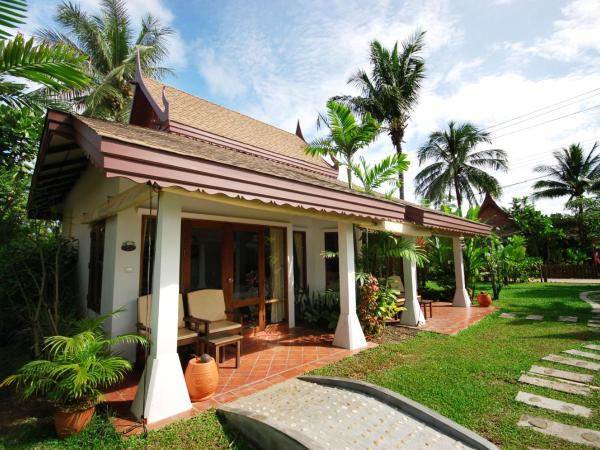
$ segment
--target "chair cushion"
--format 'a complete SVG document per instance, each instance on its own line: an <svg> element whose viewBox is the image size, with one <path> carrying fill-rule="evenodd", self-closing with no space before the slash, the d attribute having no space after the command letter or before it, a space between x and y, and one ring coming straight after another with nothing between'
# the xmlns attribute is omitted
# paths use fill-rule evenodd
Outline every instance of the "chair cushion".
<svg viewBox="0 0 600 450"><path fill-rule="evenodd" d="M226 320L222 320L213 322L209 326L209 332L210 334L222 332L231 330L240 329L242 324Z"/></svg>
<svg viewBox="0 0 600 450"><path fill-rule="evenodd" d="M138 323L140 323L149 329L151 320L150 319L152 299L152 295L146 295L138 298ZM183 297L180 292L178 302L178 327L185 327L184 314Z"/></svg>
<svg viewBox="0 0 600 450"><path fill-rule="evenodd" d="M188 293L188 311L190 316L207 320L214 321L226 320L225 305L224 295L222 290L212 289L205 289Z"/></svg>
<svg viewBox="0 0 600 450"><path fill-rule="evenodd" d="M186 328L179 327L178 330L178 335L177 339L180 340L188 339L197 337L197 333L194 331L190 330Z"/></svg>

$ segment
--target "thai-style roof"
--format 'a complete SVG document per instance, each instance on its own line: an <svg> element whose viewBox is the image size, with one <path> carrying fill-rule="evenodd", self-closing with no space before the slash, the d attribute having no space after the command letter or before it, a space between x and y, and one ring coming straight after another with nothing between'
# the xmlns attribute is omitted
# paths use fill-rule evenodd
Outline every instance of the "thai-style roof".
<svg viewBox="0 0 600 450"><path fill-rule="evenodd" d="M435 230L457 234L488 234L491 227L403 201L387 199L380 195L373 195L350 189L342 182L332 177L291 165L284 161L266 158L183 135L151 129L129 124L122 124L49 110L28 202L30 215L42 218L60 218L62 202L89 162L102 171L106 177L124 177L139 183L155 183L162 187L175 187L212 195L219 195L277 205L375 220L389 220L399 222L409 222Z"/></svg>
<svg viewBox="0 0 600 450"><path fill-rule="evenodd" d="M495 228L500 235L507 235L515 233L517 231L517 227L513 219L508 212L501 208L489 193L486 193L484 200L479 208L478 217L482 222Z"/></svg>

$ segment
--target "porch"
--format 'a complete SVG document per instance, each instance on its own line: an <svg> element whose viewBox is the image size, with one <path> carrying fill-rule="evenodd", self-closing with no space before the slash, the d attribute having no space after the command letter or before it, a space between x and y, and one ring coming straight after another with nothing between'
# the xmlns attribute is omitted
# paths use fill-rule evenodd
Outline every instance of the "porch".
<svg viewBox="0 0 600 450"><path fill-rule="evenodd" d="M252 335L245 335L241 347L242 354L239 368L235 368L235 358L232 351L228 352L224 363L219 368L219 384L215 393L211 398L200 402L192 403L192 410L147 425L151 429L159 428L176 420L192 417L208 409L237 399L312 370L340 360L366 349L349 350L333 346L334 334L300 327L290 328L280 325L268 325L265 331ZM116 413L113 423L118 431L127 434L141 433L142 429L139 421L130 411L131 405L136 395L142 372L137 371L122 384L106 392L105 397L106 402ZM370 343L368 349L376 345Z"/></svg>

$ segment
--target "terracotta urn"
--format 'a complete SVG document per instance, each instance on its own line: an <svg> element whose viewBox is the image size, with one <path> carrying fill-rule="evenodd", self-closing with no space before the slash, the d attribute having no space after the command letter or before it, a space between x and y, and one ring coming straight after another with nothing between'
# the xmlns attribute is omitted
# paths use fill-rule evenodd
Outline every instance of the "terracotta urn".
<svg viewBox="0 0 600 450"><path fill-rule="evenodd" d="M204 400L212 396L217 388L219 377L217 365L214 359L205 353L200 357L192 357L189 361L185 371L185 379L191 401L196 402Z"/></svg>
<svg viewBox="0 0 600 450"><path fill-rule="evenodd" d="M92 418L95 411L95 406L83 410L64 412L66 411L56 411L54 414L54 423L56 432L59 438L63 439L80 432L88 425Z"/></svg>
<svg viewBox="0 0 600 450"><path fill-rule="evenodd" d="M490 294L482 291L478 294L477 299L479 306L484 307L489 307L492 303L492 299Z"/></svg>

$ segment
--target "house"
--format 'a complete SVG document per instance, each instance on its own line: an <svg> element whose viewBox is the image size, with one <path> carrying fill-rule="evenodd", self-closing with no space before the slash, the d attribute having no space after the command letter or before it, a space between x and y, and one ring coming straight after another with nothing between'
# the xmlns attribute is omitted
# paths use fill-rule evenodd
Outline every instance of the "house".
<svg viewBox="0 0 600 450"><path fill-rule="evenodd" d="M256 329L264 329L267 323L283 321L288 327L295 327L294 306L295 286L319 291L334 285L339 286L341 311L333 345L358 349L366 344L356 313L353 224L368 229L386 230L413 239L435 233L453 237L457 287L453 305L468 308L471 302L465 289L460 236L489 233L490 227L413 204L351 190L338 180L338 171L322 159L306 155L302 133L289 133L142 76L138 66L130 124L120 124L49 110L29 196L28 210L31 217L61 220L64 234L79 241L78 283L81 302L90 314L107 313L123 306L126 312L109 320L108 331L114 335L135 330L137 297L152 291L150 356L133 409L136 414L154 422L191 408L176 350L179 294L202 289L221 289L229 309L246 308L252 311ZM402 316L403 323L414 325L424 322L416 294L416 268L414 262L403 261L407 309ZM320 253L327 248L339 250L338 265L327 265Z"/></svg>
<svg viewBox="0 0 600 450"><path fill-rule="evenodd" d="M509 213L504 210L501 206L499 206L490 194L486 193L484 200L479 208L478 217L481 222L491 226L496 233L501 236L509 236L518 232L518 228L514 220Z"/></svg>

